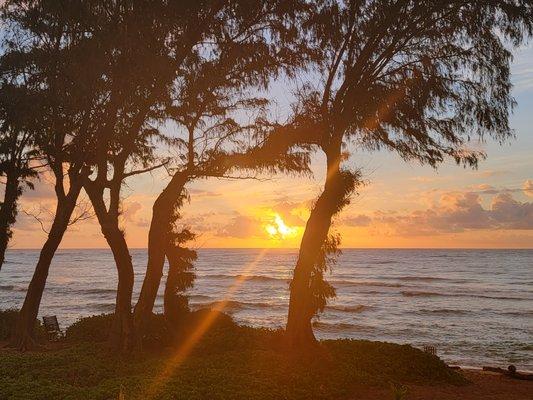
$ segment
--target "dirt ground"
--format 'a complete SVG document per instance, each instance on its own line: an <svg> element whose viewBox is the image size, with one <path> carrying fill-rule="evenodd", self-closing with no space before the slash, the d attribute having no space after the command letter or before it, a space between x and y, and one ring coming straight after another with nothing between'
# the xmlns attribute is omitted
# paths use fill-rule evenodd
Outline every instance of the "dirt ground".
<svg viewBox="0 0 533 400"><path fill-rule="evenodd" d="M409 386L405 400L514 400L533 400L533 381L525 381L513 379L501 374L476 370L462 370L461 373L472 383L467 385L458 387L450 385L442 386ZM391 390L362 387L354 395L354 400L385 400L394 398Z"/></svg>

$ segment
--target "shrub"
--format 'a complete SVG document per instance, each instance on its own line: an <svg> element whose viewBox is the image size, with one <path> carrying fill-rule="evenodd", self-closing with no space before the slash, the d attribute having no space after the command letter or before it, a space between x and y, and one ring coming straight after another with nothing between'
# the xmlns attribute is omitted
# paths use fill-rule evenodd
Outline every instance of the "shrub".
<svg viewBox="0 0 533 400"><path fill-rule="evenodd" d="M103 342L107 340L111 326L114 314L101 314L79 319L73 324L67 328L66 333L67 340L78 342Z"/></svg>
<svg viewBox="0 0 533 400"><path fill-rule="evenodd" d="M6 310L0 310L0 340L8 340L10 336L15 323L16 323L16 319L18 314L18 311L11 309Z"/></svg>
<svg viewBox="0 0 533 400"><path fill-rule="evenodd" d="M283 399L294 400L314 399L331 400L349 398L360 385L374 385L385 387L391 382L395 382L398 389L392 393L398 397L405 396L401 387L405 383L464 383L464 378L449 368L439 358L405 345L359 340L323 340L317 350L304 355L294 354L280 346L282 332L236 325L230 317L216 311L203 310L184 315L179 329L170 330L162 315L154 315L148 323L147 335L152 338L156 351L149 351L129 357L119 356L97 341L105 340L114 315L101 315L81 319L67 330L68 344L52 351L23 353L13 352L0 352L0 398L25 399L103 400L117 399L120 393L128 400L147 399L145 391L157 383L160 393L154 397L159 399L192 400L250 399L271 400ZM199 332L203 333L185 358L177 358L188 336ZM174 347L164 347L168 338L175 340ZM206 321L212 322L206 330Z"/></svg>
<svg viewBox="0 0 533 400"><path fill-rule="evenodd" d="M9 340L15 326L18 314L18 311L13 309L9 309L5 310L0 310L0 340ZM36 319L34 331L35 339L39 342L45 341L47 337L46 332L40 321Z"/></svg>

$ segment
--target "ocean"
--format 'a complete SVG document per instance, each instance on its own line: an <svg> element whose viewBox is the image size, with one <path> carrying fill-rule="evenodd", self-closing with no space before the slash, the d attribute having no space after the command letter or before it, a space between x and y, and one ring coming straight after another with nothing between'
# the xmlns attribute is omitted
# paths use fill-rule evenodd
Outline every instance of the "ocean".
<svg viewBox="0 0 533 400"><path fill-rule="evenodd" d="M344 249L328 279L337 290L337 296L313 324L318 338L352 338L396 342L415 346L434 345L438 355L449 363L467 366L498 365L505 367L511 363L524 370L533 370L533 250L484 250ZM229 300L226 310L237 322L248 325L275 328L284 327L289 297L288 284L297 254L296 250L262 249L201 249L196 264L197 279L194 288L188 292L192 309L204 307L225 299ZM40 315L56 315L64 328L84 316L112 312L115 299L116 272L110 250L59 250L54 259L41 305ZM38 250L10 250L0 274L0 309L17 308L21 305L38 256ZM135 300L138 296L146 263L146 250L136 249L131 251L135 266ZM156 310L161 311L163 284L157 300Z"/></svg>

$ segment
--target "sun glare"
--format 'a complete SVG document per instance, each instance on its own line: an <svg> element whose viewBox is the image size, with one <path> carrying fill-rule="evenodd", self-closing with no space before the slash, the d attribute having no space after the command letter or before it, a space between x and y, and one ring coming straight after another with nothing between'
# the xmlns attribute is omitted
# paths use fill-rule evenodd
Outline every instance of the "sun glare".
<svg viewBox="0 0 533 400"><path fill-rule="evenodd" d="M252 274L267 253L267 249L262 249L253 261L247 264L232 285L227 291L223 299L210 309L216 312L209 312L205 317L185 340L173 355L166 363L163 368L154 378L150 383L143 394L143 398L148 399L156 398L161 389L180 365L185 361L196 345L211 327L218 317L220 313L224 312L228 303L235 293L246 280L246 276Z"/></svg>
<svg viewBox="0 0 533 400"><path fill-rule="evenodd" d="M278 239L283 239L293 237L297 235L298 231L298 227L291 227L287 226L279 214L275 214L272 223L265 225L265 229L268 234L273 238Z"/></svg>

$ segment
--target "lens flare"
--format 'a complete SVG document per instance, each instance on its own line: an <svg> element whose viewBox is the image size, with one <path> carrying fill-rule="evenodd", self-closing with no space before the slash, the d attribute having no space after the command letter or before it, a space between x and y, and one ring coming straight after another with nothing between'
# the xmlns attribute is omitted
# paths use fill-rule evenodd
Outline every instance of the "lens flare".
<svg viewBox="0 0 533 400"><path fill-rule="evenodd" d="M149 386L145 390L143 398L148 399L155 398L176 369L183 363L203 336L210 328L216 320L218 312L207 313L205 318L199 323L194 331L184 340L172 357L171 356L162 370L153 380ZM246 279L247 276L255 269L266 253L268 249L263 249L243 270L233 284L228 290L222 301L218 302L216 306L211 309L215 311L223 312L232 296Z"/></svg>

